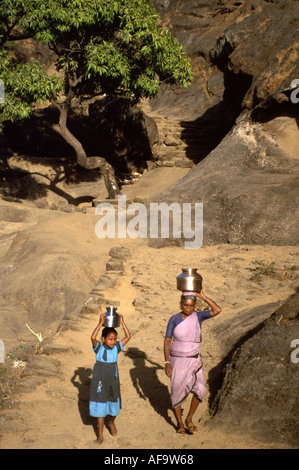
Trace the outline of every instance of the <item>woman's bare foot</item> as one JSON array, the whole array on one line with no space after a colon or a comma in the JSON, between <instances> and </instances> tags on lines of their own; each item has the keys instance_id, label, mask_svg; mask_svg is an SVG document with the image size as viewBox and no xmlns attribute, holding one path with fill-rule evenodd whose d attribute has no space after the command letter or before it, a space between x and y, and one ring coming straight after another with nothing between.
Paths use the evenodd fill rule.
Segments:
<instances>
[{"instance_id":1,"label":"woman's bare foot","mask_svg":"<svg viewBox=\"0 0 299 470\"><path fill-rule=\"evenodd\" d=\"M187 428L189 432L190 433L192 434L198 431L198 428L191 422L193 421L187 421L187 420L186 418L185 425Z\"/></svg>"}]
</instances>

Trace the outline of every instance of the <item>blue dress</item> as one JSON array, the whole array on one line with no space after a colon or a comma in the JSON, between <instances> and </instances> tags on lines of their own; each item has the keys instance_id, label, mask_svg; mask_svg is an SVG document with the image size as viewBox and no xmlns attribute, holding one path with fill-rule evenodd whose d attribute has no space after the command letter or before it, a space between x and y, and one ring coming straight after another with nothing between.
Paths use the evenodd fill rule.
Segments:
<instances>
[{"instance_id":1,"label":"blue dress","mask_svg":"<svg viewBox=\"0 0 299 470\"><path fill-rule=\"evenodd\" d=\"M116 345L112 349L103 344L97 343L96 347L93 349L96 354L96 362L93 369L93 374L90 389L90 395L89 408L90 416L97 417L104 417L108 415L113 416L117 416L121 408L120 386L117 362L119 352L124 350L121 342L117 341Z\"/></svg>"}]
</instances>

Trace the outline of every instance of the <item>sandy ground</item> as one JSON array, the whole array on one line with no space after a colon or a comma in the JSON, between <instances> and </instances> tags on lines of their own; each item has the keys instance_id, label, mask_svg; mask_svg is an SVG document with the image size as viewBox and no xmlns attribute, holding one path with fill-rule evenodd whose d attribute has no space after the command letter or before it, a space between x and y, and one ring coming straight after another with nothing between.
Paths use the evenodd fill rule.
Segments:
<instances>
[{"instance_id":1,"label":"sandy ground","mask_svg":"<svg viewBox=\"0 0 299 470\"><path fill-rule=\"evenodd\" d=\"M88 416L89 385L95 357L91 347L90 336L98 321L98 314L85 314L75 318L72 329L58 332L51 340L52 344L65 347L39 356L53 365L53 373L49 376L49 368L43 377L43 366L34 374L44 381L29 393L20 383L19 392L11 397L8 406L0 412L0 419L4 430L0 443L2 449L154 449L241 449L280 448L285 446L276 442L264 442L249 435L228 433L211 426L208 405L209 392L208 375L210 370L220 362L225 352L220 340L215 333L215 326L230 319L234 320L244 310L286 300L294 291L295 282L293 278L284 278L284 273L294 265L298 250L294 247L248 246L227 245L204 247L194 250L187 250L182 247L166 247L158 249L151 247L145 241L128 239L114 240L114 246L126 246L130 251L130 256L126 259L124 272L111 274L117 278L117 286L104 292L107 302L114 304L122 314L133 336L119 357L119 369L121 385L122 409L116 420L118 432L114 438L106 427L102 446L95 444L95 420ZM207 395L195 414L194 423L200 428L196 434L183 436L176 433L174 417L169 398L169 381L164 372L163 342L167 323L171 315L179 311L180 294L176 287L176 277L181 271L181 267L197 267L204 280L204 292L223 308L219 316L204 323L202 349L205 377L207 381ZM273 278L262 276L257 280L250 279L256 260L262 260L268 265L275 261L277 276ZM94 238L91 247L95 249L101 242L101 252L107 253L100 266L98 275L103 274L103 265L109 259L108 252L113 243ZM67 230L71 233L78 221L78 216L70 215ZM82 217L82 223L95 225L96 217L90 214ZM148 197L159 182L156 178L149 184ZM186 416L189 398L183 406L183 415ZM123 330L118 328L119 338L123 336ZM130 196L135 194L130 186ZM206 307L199 303L198 308Z\"/></svg>"}]
</instances>

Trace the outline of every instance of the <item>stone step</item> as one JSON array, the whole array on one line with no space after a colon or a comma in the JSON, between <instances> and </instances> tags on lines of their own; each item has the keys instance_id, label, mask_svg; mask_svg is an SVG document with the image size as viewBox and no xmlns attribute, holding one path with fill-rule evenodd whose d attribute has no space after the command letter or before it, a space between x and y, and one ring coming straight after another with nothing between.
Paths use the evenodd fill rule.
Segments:
<instances>
[{"instance_id":1,"label":"stone step","mask_svg":"<svg viewBox=\"0 0 299 470\"><path fill-rule=\"evenodd\" d=\"M146 114L154 119L158 127L159 139L159 144L155 151L156 156L163 166L192 166L201 160L202 151L210 141L209 135L211 128L207 124L203 127L192 121L183 121L172 119L152 111L148 100L144 100L139 106Z\"/></svg>"}]
</instances>

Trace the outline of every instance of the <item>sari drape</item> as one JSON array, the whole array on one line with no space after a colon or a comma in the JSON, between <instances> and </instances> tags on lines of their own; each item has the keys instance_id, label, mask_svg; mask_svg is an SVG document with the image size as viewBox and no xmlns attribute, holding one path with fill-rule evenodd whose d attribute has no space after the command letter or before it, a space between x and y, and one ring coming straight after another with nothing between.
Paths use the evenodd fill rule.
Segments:
<instances>
[{"instance_id":1,"label":"sari drape","mask_svg":"<svg viewBox=\"0 0 299 470\"><path fill-rule=\"evenodd\" d=\"M171 384L171 401L174 408L180 406L187 396L191 392L202 400L206 392L202 367L202 361L200 344L201 334L201 330L198 318L197 311L193 313L177 325L173 332L173 339L170 351L170 362L172 367Z\"/></svg>"}]
</instances>

